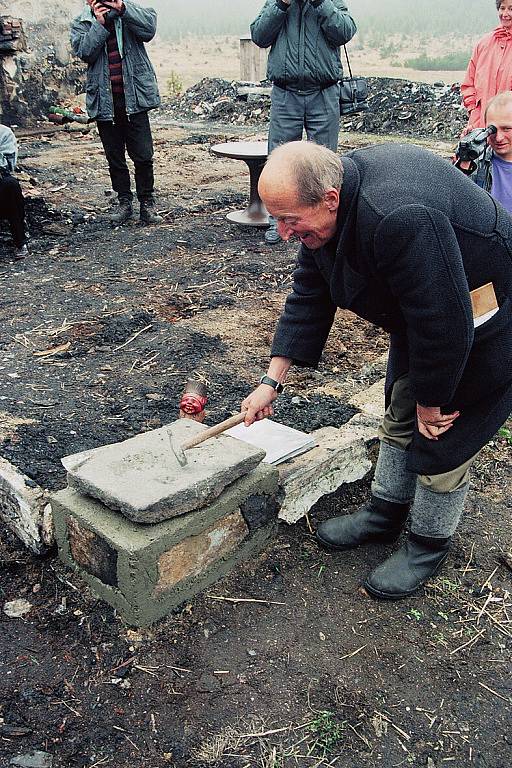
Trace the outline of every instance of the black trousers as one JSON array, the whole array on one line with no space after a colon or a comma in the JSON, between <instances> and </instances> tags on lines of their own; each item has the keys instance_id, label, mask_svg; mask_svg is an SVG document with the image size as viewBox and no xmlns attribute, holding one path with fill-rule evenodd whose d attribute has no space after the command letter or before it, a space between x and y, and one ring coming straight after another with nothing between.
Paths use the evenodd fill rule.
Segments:
<instances>
[{"instance_id":1,"label":"black trousers","mask_svg":"<svg viewBox=\"0 0 512 768\"><path fill-rule=\"evenodd\" d=\"M11 232L16 249L22 246L26 243L25 225L25 203L20 184L13 176L8 175L6 176L0 176L0 218L8 220Z\"/></svg>"},{"instance_id":2,"label":"black trousers","mask_svg":"<svg viewBox=\"0 0 512 768\"><path fill-rule=\"evenodd\" d=\"M131 201L133 197L131 190L129 170L126 159L126 152L134 164L136 193L139 201L152 201L154 189L153 154L153 145L150 125L147 111L128 116L126 112L124 96L114 96L114 121L97 121L99 133L108 162L112 186L121 201Z\"/></svg>"}]
</instances>

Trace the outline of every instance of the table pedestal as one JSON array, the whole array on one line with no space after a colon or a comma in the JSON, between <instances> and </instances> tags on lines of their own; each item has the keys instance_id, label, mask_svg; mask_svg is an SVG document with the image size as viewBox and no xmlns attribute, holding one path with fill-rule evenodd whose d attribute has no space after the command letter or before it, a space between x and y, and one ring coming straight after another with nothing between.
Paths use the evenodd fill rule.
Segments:
<instances>
[{"instance_id":1,"label":"table pedestal","mask_svg":"<svg viewBox=\"0 0 512 768\"><path fill-rule=\"evenodd\" d=\"M268 227L269 223L268 213L258 193L258 182L267 157L267 142L245 142L241 141L212 146L211 150L213 154L224 157L243 160L249 168L250 180L250 197L248 206L243 210L234 211L229 213L226 218L230 221L239 225L258 227Z\"/></svg>"},{"instance_id":2,"label":"table pedestal","mask_svg":"<svg viewBox=\"0 0 512 768\"><path fill-rule=\"evenodd\" d=\"M261 173L266 160L252 159L245 159L250 175L250 198L249 203L246 209L232 212L227 215L227 219L237 224L242 225L260 227L267 227L269 223L268 213L258 193L258 184Z\"/></svg>"}]
</instances>

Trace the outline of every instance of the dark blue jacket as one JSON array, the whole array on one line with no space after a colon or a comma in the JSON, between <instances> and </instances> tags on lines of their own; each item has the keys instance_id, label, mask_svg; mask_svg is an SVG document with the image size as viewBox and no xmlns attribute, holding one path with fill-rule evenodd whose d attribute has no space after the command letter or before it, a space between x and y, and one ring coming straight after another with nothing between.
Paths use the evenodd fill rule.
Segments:
<instances>
[{"instance_id":1,"label":"dark blue jacket","mask_svg":"<svg viewBox=\"0 0 512 768\"><path fill-rule=\"evenodd\" d=\"M446 161L419 147L387 144L351 152L343 157L344 175L336 236L331 243L317 250L300 249L293 285L273 341L272 354L291 358L299 364L317 366L337 307L348 309L391 334L387 394L396 378L408 372L415 401L426 406L441 406L446 413L460 407L461 415L454 425L439 441L430 441L416 431L409 455L409 469L420 474L437 474L454 469L473 456L490 439L512 411L512 218L487 194ZM490 282L494 285L500 309L491 319L475 330L469 291Z\"/></svg>"}]
</instances>

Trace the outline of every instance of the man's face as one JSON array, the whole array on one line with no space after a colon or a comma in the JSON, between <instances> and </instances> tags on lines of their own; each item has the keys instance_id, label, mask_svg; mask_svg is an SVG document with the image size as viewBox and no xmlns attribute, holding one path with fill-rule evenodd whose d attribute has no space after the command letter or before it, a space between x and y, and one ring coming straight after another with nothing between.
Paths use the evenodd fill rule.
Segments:
<instances>
[{"instance_id":1,"label":"man's face","mask_svg":"<svg viewBox=\"0 0 512 768\"><path fill-rule=\"evenodd\" d=\"M498 10L498 14L501 26L508 29L512 28L512 2L502 2Z\"/></svg>"},{"instance_id":2,"label":"man's face","mask_svg":"<svg viewBox=\"0 0 512 768\"><path fill-rule=\"evenodd\" d=\"M488 138L488 143L496 154L503 159L507 161L512 161L512 104L509 105L492 107L487 110L486 121L486 125L495 125L497 129L497 133Z\"/></svg>"},{"instance_id":3,"label":"man's face","mask_svg":"<svg viewBox=\"0 0 512 768\"><path fill-rule=\"evenodd\" d=\"M294 235L309 249L316 249L322 247L334 236L337 226L337 212L339 201L339 192L333 189L326 192L323 200L315 206L305 206L297 201L296 195L287 196L277 201L271 200L265 201L270 214L276 218L278 231L282 239L287 242Z\"/></svg>"}]
</instances>

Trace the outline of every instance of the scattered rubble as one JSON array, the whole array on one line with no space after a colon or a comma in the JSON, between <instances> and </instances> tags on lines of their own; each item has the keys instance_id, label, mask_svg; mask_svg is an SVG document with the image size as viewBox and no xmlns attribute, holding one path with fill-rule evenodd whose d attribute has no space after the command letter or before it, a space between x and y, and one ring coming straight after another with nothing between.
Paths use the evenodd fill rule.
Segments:
<instances>
[{"instance_id":1,"label":"scattered rubble","mask_svg":"<svg viewBox=\"0 0 512 768\"><path fill-rule=\"evenodd\" d=\"M5 56L14 55L20 52L26 51L26 41L21 20L8 17L0 17L0 55Z\"/></svg>"},{"instance_id":2,"label":"scattered rubble","mask_svg":"<svg viewBox=\"0 0 512 768\"><path fill-rule=\"evenodd\" d=\"M0 120L7 125L28 125L46 116L50 106L74 96L83 90L83 64L72 58L69 42L69 21L81 4L77 2L69 3L59 0L53 3L25 1L17 4L0 0Z\"/></svg>"},{"instance_id":3,"label":"scattered rubble","mask_svg":"<svg viewBox=\"0 0 512 768\"><path fill-rule=\"evenodd\" d=\"M432 85L399 79L373 77L368 79L370 93L367 112L343 117L341 124L342 130L356 130L361 132L415 135L451 139L458 136L466 121L466 113L461 104L459 84L449 85L439 82ZM260 125L268 121L270 109L270 83L266 82L257 88L248 88L246 84L235 81L231 82L218 78L205 78L159 111L159 120L172 119L198 120L220 123Z\"/></svg>"}]
</instances>

